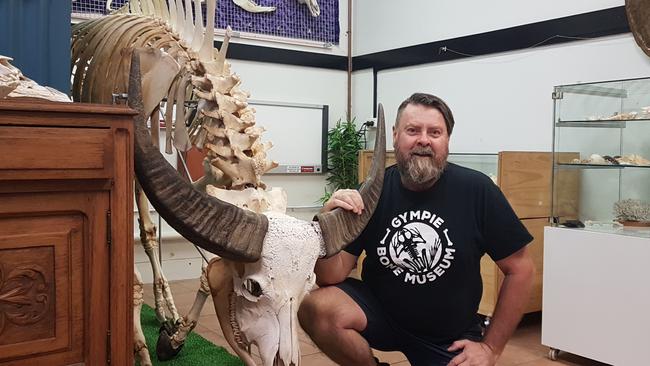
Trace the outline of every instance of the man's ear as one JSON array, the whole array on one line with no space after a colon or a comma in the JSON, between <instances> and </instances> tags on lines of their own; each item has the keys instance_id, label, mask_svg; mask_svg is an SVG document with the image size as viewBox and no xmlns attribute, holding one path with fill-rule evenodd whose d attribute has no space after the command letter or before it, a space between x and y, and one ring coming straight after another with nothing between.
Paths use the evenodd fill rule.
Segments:
<instances>
[{"instance_id":1,"label":"man's ear","mask_svg":"<svg viewBox=\"0 0 650 366\"><path fill-rule=\"evenodd\" d=\"M395 125L393 125L392 129L393 143L393 147L395 150L395 147L397 139L397 130Z\"/></svg>"}]
</instances>

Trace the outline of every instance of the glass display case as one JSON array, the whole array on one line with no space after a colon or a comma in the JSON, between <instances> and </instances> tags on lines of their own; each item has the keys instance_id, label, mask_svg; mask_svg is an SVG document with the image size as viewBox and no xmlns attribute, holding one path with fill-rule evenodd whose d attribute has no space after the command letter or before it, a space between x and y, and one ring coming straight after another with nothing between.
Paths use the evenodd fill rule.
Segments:
<instances>
[{"instance_id":1,"label":"glass display case","mask_svg":"<svg viewBox=\"0 0 650 366\"><path fill-rule=\"evenodd\" d=\"M558 86L554 88L552 210L552 216L555 224L598 231L607 231L636 236L650 236L650 154L650 78L634 79Z\"/></svg>"},{"instance_id":2,"label":"glass display case","mask_svg":"<svg viewBox=\"0 0 650 366\"><path fill-rule=\"evenodd\" d=\"M448 161L456 164L482 172L488 176L497 184L498 168L498 154L494 153L449 153L448 157Z\"/></svg>"}]
</instances>

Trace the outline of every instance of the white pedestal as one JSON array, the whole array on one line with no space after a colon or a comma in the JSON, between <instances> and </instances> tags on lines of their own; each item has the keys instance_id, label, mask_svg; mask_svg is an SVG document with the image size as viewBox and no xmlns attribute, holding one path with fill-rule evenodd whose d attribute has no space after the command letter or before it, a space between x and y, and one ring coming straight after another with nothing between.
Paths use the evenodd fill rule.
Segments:
<instances>
[{"instance_id":1,"label":"white pedestal","mask_svg":"<svg viewBox=\"0 0 650 366\"><path fill-rule=\"evenodd\" d=\"M557 349L618 366L630 366L647 365L650 361L650 238L622 235L611 233L552 227L546 227L545 231L544 254L542 344Z\"/></svg>"}]
</instances>

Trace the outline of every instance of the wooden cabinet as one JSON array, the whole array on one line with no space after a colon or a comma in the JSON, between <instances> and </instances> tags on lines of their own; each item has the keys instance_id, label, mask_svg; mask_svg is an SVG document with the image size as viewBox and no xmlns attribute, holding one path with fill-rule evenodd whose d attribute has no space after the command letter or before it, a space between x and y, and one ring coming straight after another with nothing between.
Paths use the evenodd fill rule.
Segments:
<instances>
[{"instance_id":1,"label":"wooden cabinet","mask_svg":"<svg viewBox=\"0 0 650 366\"><path fill-rule=\"evenodd\" d=\"M133 363L132 351L133 207L133 140L132 127L134 112L128 108L86 104L0 100L0 365L129 365Z\"/></svg>"}]
</instances>

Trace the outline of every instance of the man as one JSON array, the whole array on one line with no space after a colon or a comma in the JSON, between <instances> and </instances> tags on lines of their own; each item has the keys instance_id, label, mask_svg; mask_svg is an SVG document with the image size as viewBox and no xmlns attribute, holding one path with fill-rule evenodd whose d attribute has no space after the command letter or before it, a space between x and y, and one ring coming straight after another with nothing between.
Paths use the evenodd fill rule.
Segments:
<instances>
[{"instance_id":1,"label":"man","mask_svg":"<svg viewBox=\"0 0 650 366\"><path fill-rule=\"evenodd\" d=\"M357 240L336 256L318 261L315 270L320 288L311 293L303 302L298 315L303 328L330 358L341 365L377 366L370 349L404 352L412 366L463 365L494 365L519 321L529 297L535 268L525 246L533 239L520 222L498 187L484 174L447 162L449 139L454 126L453 114L443 100L431 95L416 93L402 103L398 109L393 135L397 164L386 170L382 194L372 219ZM491 256L505 275L491 323L483 336L477 311L481 296L480 258L486 253ZM364 205L357 191L342 190L336 192L323 208L329 210L339 207L361 214ZM363 249L367 251L361 281L347 278Z\"/></svg>"}]
</instances>

